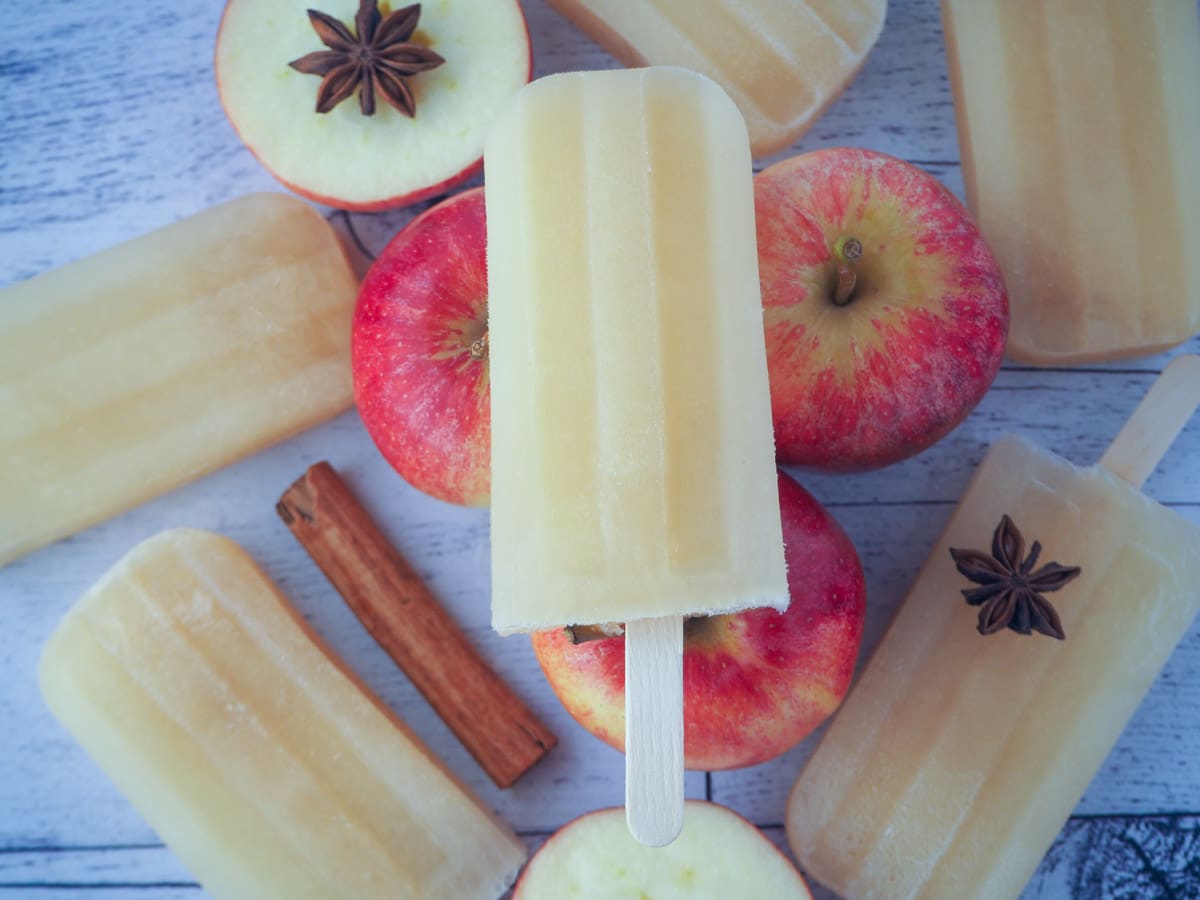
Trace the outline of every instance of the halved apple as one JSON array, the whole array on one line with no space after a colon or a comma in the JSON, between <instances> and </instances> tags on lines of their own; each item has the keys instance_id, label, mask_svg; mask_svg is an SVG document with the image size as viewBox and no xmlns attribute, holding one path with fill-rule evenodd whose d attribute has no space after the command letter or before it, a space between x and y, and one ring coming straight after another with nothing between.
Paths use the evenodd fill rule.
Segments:
<instances>
[{"instance_id":1,"label":"halved apple","mask_svg":"<svg viewBox=\"0 0 1200 900\"><path fill-rule=\"evenodd\" d=\"M658 849L639 844L629 832L623 807L590 812L559 829L529 862L517 886L513 900L569 900L573 898L620 897L675 898L770 898L774 900L811 900L811 894L797 869L755 826L725 807L702 801L686 802L683 831L673 843Z\"/></svg>"},{"instance_id":2,"label":"halved apple","mask_svg":"<svg viewBox=\"0 0 1200 900\"><path fill-rule=\"evenodd\" d=\"M227 115L243 142L272 174L296 193L323 204L353 211L376 211L417 202L444 192L476 173L481 166L483 142L494 113L531 77L532 57L526 23L518 0L446 0L424 4L412 42L436 51L446 62L406 79L417 107L412 119L380 99L372 116L363 115L354 96L325 113L315 112L320 77L290 68L288 63L313 52L328 50L311 26L306 7L313 6L342 23L354 35L358 0L228 0L216 42L215 65L218 90ZM378 7L385 17L392 9L386 1Z\"/></svg>"}]
</instances>

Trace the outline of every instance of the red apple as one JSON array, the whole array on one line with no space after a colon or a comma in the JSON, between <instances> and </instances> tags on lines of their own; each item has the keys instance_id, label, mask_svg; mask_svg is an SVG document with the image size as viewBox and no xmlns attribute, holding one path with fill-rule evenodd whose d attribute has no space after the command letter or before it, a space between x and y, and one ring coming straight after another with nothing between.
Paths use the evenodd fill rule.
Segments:
<instances>
[{"instance_id":1,"label":"red apple","mask_svg":"<svg viewBox=\"0 0 1200 900\"><path fill-rule=\"evenodd\" d=\"M999 370L1008 331L1008 301L1000 269L967 211L935 178L902 161L873 151L845 148L816 151L779 162L755 177L758 250L777 452L780 462L830 470L853 471L879 467L904 459L932 445L963 420L985 394Z\"/></svg>"},{"instance_id":2,"label":"red apple","mask_svg":"<svg viewBox=\"0 0 1200 900\"><path fill-rule=\"evenodd\" d=\"M352 36L357 35L358 0L321 0L318 4L293 0L228 0L222 18L215 49L215 73L222 105L237 134L259 161L287 187L316 202L353 211L375 211L413 203L443 193L480 171L484 138L496 111L532 76L532 56L526 22L518 0L448 0L423 4L417 28L409 40L441 55L445 63L405 79L415 101L415 115L410 118L378 96L373 116L361 113L357 92L322 114L315 111L321 77L292 69L288 63L315 52L329 52L311 25L305 8L312 6L342 23ZM406 3L380 6L382 13L403 8Z\"/></svg>"},{"instance_id":3,"label":"red apple","mask_svg":"<svg viewBox=\"0 0 1200 900\"><path fill-rule=\"evenodd\" d=\"M836 708L849 686L860 643L865 607L865 588L862 568L850 539L823 507L795 481L780 473L779 486L790 601L786 613L763 608L721 616L692 618L685 622L684 651L685 767L702 771L752 766L781 754L803 739ZM535 632L532 645L550 684L571 715L588 730L617 749L624 750L624 637L607 637L573 645L566 630Z\"/></svg>"},{"instance_id":4,"label":"red apple","mask_svg":"<svg viewBox=\"0 0 1200 900\"><path fill-rule=\"evenodd\" d=\"M476 188L457 195L425 211L391 240L369 269L361 285L354 316L351 351L356 406L368 432L386 459L410 484L435 497L459 504L486 506L490 496L490 423L486 325L486 226L483 188Z\"/></svg>"},{"instance_id":5,"label":"red apple","mask_svg":"<svg viewBox=\"0 0 1200 900\"><path fill-rule=\"evenodd\" d=\"M709 802L692 800L685 804L684 827L679 837L666 847L654 848L637 843L628 830L624 807L595 810L564 825L541 847L523 871L512 900L566 900L602 897L654 898L673 897L716 898L752 898L762 900L811 900L810 891L794 865L753 825L729 809Z\"/></svg>"}]
</instances>

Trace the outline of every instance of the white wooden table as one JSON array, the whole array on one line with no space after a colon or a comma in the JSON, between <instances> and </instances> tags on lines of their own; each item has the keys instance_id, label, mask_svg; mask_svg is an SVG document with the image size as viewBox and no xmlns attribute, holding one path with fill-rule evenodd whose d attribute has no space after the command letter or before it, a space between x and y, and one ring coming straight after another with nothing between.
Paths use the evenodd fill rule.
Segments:
<instances>
[{"instance_id":1,"label":"white wooden table","mask_svg":"<svg viewBox=\"0 0 1200 900\"><path fill-rule=\"evenodd\" d=\"M424 497L391 473L353 413L0 569L0 898L198 898L196 882L42 707L34 666L42 644L73 601L128 547L163 528L185 524L224 532L247 547L330 643L531 846L583 811L622 803L623 759L570 720L544 681L525 637L500 639L489 630L488 523L486 511L455 508ZM102 4L66 1L9 8L0 53L0 284L18 281L248 191L280 189L237 140L221 111L210 66L220 0ZM560 736L560 746L512 789L498 791L355 619L273 512L275 499L309 464L324 458L333 462L500 672ZM1006 366L980 407L948 439L916 458L875 474L799 477L850 531L867 570L870 603L862 656L871 650L990 442L1003 430L1015 430L1079 462L1093 462L1170 355L1069 371ZM1200 898L1200 627L1190 629L1026 892L1026 898ZM906 158L938 176L961 197L962 184L939 20L935 0L894 1L883 36L857 81L795 149L858 144ZM688 773L688 796L711 798L744 814L780 845L786 792L814 744L811 739L773 762L735 773ZM538 0L526 0L538 73L611 66L614 62ZM1200 522L1200 426L1197 420L1146 486L1150 494ZM376 252L412 213L349 217L363 244Z\"/></svg>"}]
</instances>

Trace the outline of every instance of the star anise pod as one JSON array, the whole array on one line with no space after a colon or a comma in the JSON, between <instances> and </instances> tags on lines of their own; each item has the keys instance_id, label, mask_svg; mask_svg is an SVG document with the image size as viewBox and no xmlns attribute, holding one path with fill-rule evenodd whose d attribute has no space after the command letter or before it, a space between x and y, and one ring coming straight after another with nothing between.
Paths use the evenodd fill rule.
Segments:
<instances>
[{"instance_id":1,"label":"star anise pod","mask_svg":"<svg viewBox=\"0 0 1200 900\"><path fill-rule=\"evenodd\" d=\"M421 9L417 3L392 12L385 20L378 9L377 0L360 0L353 33L340 21L324 13L308 9L309 20L321 41L331 49L310 53L289 63L291 67L303 73L324 76L317 92L316 112L327 113L358 90L361 112L369 117L375 113L377 92L398 111L410 117L415 115L415 97L405 79L441 65L446 62L439 54L410 40L416 28Z\"/></svg>"},{"instance_id":2,"label":"star anise pod","mask_svg":"<svg viewBox=\"0 0 1200 900\"><path fill-rule=\"evenodd\" d=\"M980 551L951 548L950 553L959 572L981 587L961 591L969 604L981 607L978 619L978 631L985 636L1007 627L1023 635L1035 631L1062 640L1065 636L1058 613L1042 594L1059 590L1080 574L1082 568L1051 562L1033 572L1042 548L1038 541L1033 542L1028 557L1024 556L1024 538L1008 515L1004 515L993 534L991 555Z\"/></svg>"}]
</instances>

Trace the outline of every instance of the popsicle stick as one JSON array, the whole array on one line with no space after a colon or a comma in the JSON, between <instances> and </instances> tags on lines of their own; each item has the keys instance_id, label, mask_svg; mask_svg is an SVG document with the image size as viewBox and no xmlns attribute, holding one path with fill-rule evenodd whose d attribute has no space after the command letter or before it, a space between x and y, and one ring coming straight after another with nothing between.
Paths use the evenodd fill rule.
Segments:
<instances>
[{"instance_id":1,"label":"popsicle stick","mask_svg":"<svg viewBox=\"0 0 1200 900\"><path fill-rule=\"evenodd\" d=\"M684 805L683 732L683 679L682 675L683 621L680 616L628 621L625 626L626 718L626 813L630 832L640 843L656 847L670 844L682 830Z\"/></svg>"},{"instance_id":2,"label":"popsicle stick","mask_svg":"<svg viewBox=\"0 0 1200 900\"><path fill-rule=\"evenodd\" d=\"M1200 404L1200 356L1190 354L1177 357L1168 364L1101 458L1099 465L1136 487L1141 487Z\"/></svg>"}]
</instances>

